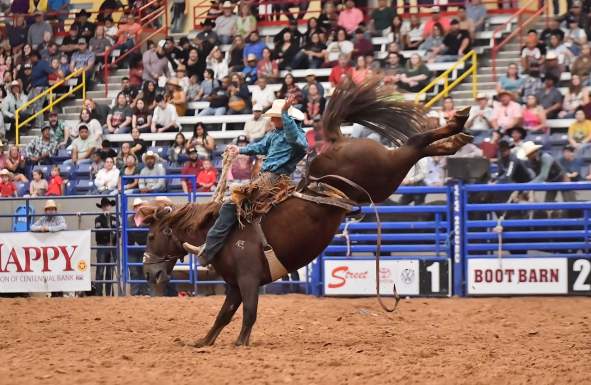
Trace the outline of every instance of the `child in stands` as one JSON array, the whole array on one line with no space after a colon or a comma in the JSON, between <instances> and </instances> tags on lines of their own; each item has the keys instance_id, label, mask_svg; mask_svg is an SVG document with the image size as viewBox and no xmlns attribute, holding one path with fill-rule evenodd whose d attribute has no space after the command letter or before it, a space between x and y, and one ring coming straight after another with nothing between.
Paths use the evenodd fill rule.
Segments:
<instances>
[{"instance_id":1,"label":"child in stands","mask_svg":"<svg viewBox=\"0 0 591 385\"><path fill-rule=\"evenodd\" d=\"M217 178L217 170L213 166L211 160L207 159L203 161L203 170L200 171L197 178L197 182L199 187L197 191L209 192L214 190Z\"/></svg>"},{"instance_id":2,"label":"child in stands","mask_svg":"<svg viewBox=\"0 0 591 385\"><path fill-rule=\"evenodd\" d=\"M44 177L43 171L39 169L35 169L32 174L33 179L30 184L29 189L30 196L33 197L45 196L48 189L48 184Z\"/></svg>"},{"instance_id":3,"label":"child in stands","mask_svg":"<svg viewBox=\"0 0 591 385\"><path fill-rule=\"evenodd\" d=\"M16 197L16 187L15 183L11 179L12 175L11 172L6 169L2 169L0 172L0 197Z\"/></svg>"},{"instance_id":4,"label":"child in stands","mask_svg":"<svg viewBox=\"0 0 591 385\"><path fill-rule=\"evenodd\" d=\"M59 167L54 165L51 171L51 179L48 185L47 191L46 195L51 196L60 196L64 194L64 180L61 176Z\"/></svg>"}]
</instances>

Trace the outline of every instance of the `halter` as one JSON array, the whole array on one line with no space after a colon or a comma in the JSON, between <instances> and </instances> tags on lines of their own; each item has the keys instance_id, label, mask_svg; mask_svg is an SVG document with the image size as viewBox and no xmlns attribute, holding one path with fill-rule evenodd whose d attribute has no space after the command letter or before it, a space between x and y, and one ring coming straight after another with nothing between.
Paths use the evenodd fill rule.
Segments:
<instances>
[{"instance_id":1,"label":"halter","mask_svg":"<svg viewBox=\"0 0 591 385\"><path fill-rule=\"evenodd\" d=\"M155 264L165 262L171 262L183 257L184 256L176 256L169 254L164 255L159 257L152 254L146 251L143 255L143 264ZM167 227L161 231L165 235L173 237L175 242L181 242L175 237L174 233L170 227Z\"/></svg>"}]
</instances>

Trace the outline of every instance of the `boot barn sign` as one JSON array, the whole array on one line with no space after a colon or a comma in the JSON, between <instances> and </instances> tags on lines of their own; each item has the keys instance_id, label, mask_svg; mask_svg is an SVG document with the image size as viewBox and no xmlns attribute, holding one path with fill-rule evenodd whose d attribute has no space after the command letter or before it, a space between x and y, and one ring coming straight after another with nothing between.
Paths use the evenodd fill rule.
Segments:
<instances>
[{"instance_id":1,"label":"boot barn sign","mask_svg":"<svg viewBox=\"0 0 591 385\"><path fill-rule=\"evenodd\" d=\"M0 233L0 292L4 293L25 292L80 291L87 291L91 289L91 231L65 231L53 233Z\"/></svg>"}]
</instances>

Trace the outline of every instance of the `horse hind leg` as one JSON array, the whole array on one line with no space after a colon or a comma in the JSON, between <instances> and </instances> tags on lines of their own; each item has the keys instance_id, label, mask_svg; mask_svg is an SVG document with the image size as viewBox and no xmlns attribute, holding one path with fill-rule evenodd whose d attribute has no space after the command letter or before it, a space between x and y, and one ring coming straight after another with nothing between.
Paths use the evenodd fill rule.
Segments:
<instances>
[{"instance_id":1,"label":"horse hind leg","mask_svg":"<svg viewBox=\"0 0 591 385\"><path fill-rule=\"evenodd\" d=\"M422 149L439 140L447 138L461 133L468 118L470 109L466 108L456 113L453 118L449 120L445 126L434 129L412 136L407 142L408 145L413 146L417 148Z\"/></svg>"},{"instance_id":2,"label":"horse hind leg","mask_svg":"<svg viewBox=\"0 0 591 385\"><path fill-rule=\"evenodd\" d=\"M210 346L214 344L218 336L223 329L231 320L240 305L242 301L241 293L238 287L234 286L228 286L228 291L224 303L221 308L212 327L208 332L206 336L195 343L191 346L197 347Z\"/></svg>"},{"instance_id":3,"label":"horse hind leg","mask_svg":"<svg viewBox=\"0 0 591 385\"><path fill-rule=\"evenodd\" d=\"M451 137L443 139L431 144L424 149L423 152L425 156L447 156L455 154L458 150L466 144L472 141L473 137L469 135L463 133L459 133Z\"/></svg>"},{"instance_id":4,"label":"horse hind leg","mask_svg":"<svg viewBox=\"0 0 591 385\"><path fill-rule=\"evenodd\" d=\"M257 317L258 300L259 292L258 294L259 279L252 276L247 276L245 277L240 277L238 282L242 296L243 306L243 319L241 331L235 343L236 346L248 346L251 332Z\"/></svg>"}]
</instances>

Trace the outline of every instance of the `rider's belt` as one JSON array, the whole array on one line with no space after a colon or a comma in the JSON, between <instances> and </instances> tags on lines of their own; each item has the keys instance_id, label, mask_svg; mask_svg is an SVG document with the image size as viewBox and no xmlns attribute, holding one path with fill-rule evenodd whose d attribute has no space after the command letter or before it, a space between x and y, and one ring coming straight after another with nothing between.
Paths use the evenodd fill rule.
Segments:
<instances>
[{"instance_id":1,"label":"rider's belt","mask_svg":"<svg viewBox=\"0 0 591 385\"><path fill-rule=\"evenodd\" d=\"M263 247L263 251L268 264L271 281L274 281L284 276L288 272L287 270L277 257L272 246L268 242L261 225L260 218L253 223L253 224L261 240Z\"/></svg>"}]
</instances>

